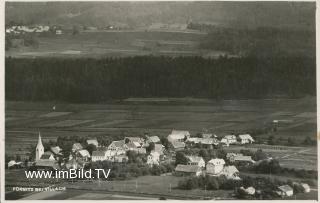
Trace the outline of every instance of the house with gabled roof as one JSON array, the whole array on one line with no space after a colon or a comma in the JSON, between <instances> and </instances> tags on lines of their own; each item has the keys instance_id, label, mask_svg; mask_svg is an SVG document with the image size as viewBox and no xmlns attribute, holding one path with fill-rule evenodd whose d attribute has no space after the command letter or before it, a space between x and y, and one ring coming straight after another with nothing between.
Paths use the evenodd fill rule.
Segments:
<instances>
[{"instance_id":1,"label":"house with gabled roof","mask_svg":"<svg viewBox=\"0 0 320 203\"><path fill-rule=\"evenodd\" d=\"M169 134L167 140L168 138L169 143L170 142L178 141L183 142L190 137L190 135L189 131L176 130L172 130L171 134Z\"/></svg>"},{"instance_id":2,"label":"house with gabled roof","mask_svg":"<svg viewBox=\"0 0 320 203\"><path fill-rule=\"evenodd\" d=\"M107 149L109 150L116 151L125 151L129 150L129 149L125 143L125 141L123 140L119 140L121 141L114 141L109 145Z\"/></svg>"},{"instance_id":3,"label":"house with gabled roof","mask_svg":"<svg viewBox=\"0 0 320 203\"><path fill-rule=\"evenodd\" d=\"M288 185L283 185L278 187L278 191L276 191L278 195L283 196L281 197L287 196L288 196L288 197L293 195L293 188L292 188Z\"/></svg>"},{"instance_id":4,"label":"house with gabled roof","mask_svg":"<svg viewBox=\"0 0 320 203\"><path fill-rule=\"evenodd\" d=\"M154 150L150 151L153 152L154 151L159 153L161 155L165 154L164 153L165 147L161 144L155 144L154 146Z\"/></svg>"},{"instance_id":5,"label":"house with gabled roof","mask_svg":"<svg viewBox=\"0 0 320 203\"><path fill-rule=\"evenodd\" d=\"M254 139L248 134L241 134L239 135L238 136L238 137L240 141L241 144L245 144L249 143L250 144L254 142Z\"/></svg>"},{"instance_id":6,"label":"house with gabled roof","mask_svg":"<svg viewBox=\"0 0 320 203\"><path fill-rule=\"evenodd\" d=\"M237 139L235 135L226 135L221 139L220 143L228 145L237 143Z\"/></svg>"},{"instance_id":7,"label":"house with gabled roof","mask_svg":"<svg viewBox=\"0 0 320 203\"><path fill-rule=\"evenodd\" d=\"M186 156L186 157L188 160L188 165L196 165L202 168L205 168L205 162L203 158L199 156Z\"/></svg>"},{"instance_id":8,"label":"house with gabled roof","mask_svg":"<svg viewBox=\"0 0 320 203\"><path fill-rule=\"evenodd\" d=\"M77 161L79 159L85 161L89 161L87 160L91 157L89 152L85 149L81 149L83 150L79 150L77 153Z\"/></svg>"},{"instance_id":9,"label":"house with gabled roof","mask_svg":"<svg viewBox=\"0 0 320 203\"><path fill-rule=\"evenodd\" d=\"M50 147L51 152L55 155L63 155L61 153L62 149L58 146L54 146Z\"/></svg>"},{"instance_id":10,"label":"house with gabled roof","mask_svg":"<svg viewBox=\"0 0 320 203\"><path fill-rule=\"evenodd\" d=\"M175 141L171 142L171 143L175 151L179 151L184 149L185 147L185 143L183 142L178 141Z\"/></svg>"},{"instance_id":11,"label":"house with gabled roof","mask_svg":"<svg viewBox=\"0 0 320 203\"><path fill-rule=\"evenodd\" d=\"M157 136L149 136L151 137L148 136L146 140L146 142L147 144L152 143L160 143L160 138Z\"/></svg>"},{"instance_id":12,"label":"house with gabled roof","mask_svg":"<svg viewBox=\"0 0 320 203\"><path fill-rule=\"evenodd\" d=\"M193 176L200 176L202 174L202 170L201 167L200 167L196 165L186 165L178 164L175 169L175 174L179 176L187 176L185 175L190 176L190 175Z\"/></svg>"},{"instance_id":13,"label":"house with gabled roof","mask_svg":"<svg viewBox=\"0 0 320 203\"><path fill-rule=\"evenodd\" d=\"M106 151L93 151L92 154L91 158L92 162L100 161L104 161L107 160Z\"/></svg>"},{"instance_id":14,"label":"house with gabled roof","mask_svg":"<svg viewBox=\"0 0 320 203\"><path fill-rule=\"evenodd\" d=\"M237 168L233 165L229 165L231 166L224 166L224 167L220 175L222 175L226 177L228 179L237 180L241 180L239 176L239 172Z\"/></svg>"},{"instance_id":15,"label":"house with gabled roof","mask_svg":"<svg viewBox=\"0 0 320 203\"><path fill-rule=\"evenodd\" d=\"M82 145L79 143L74 143L72 147L72 152L75 152L83 149Z\"/></svg>"},{"instance_id":16,"label":"house with gabled roof","mask_svg":"<svg viewBox=\"0 0 320 203\"><path fill-rule=\"evenodd\" d=\"M212 175L217 175L222 172L222 171L224 167L225 163L224 159L220 159L216 158L215 159L211 159L210 162L209 160L206 166L206 173Z\"/></svg>"}]
</instances>

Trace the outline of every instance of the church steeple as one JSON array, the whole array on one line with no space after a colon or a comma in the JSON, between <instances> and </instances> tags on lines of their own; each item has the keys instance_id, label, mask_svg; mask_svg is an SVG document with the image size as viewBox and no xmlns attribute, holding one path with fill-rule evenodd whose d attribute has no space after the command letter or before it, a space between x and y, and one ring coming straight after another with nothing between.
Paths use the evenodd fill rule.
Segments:
<instances>
[{"instance_id":1,"label":"church steeple","mask_svg":"<svg viewBox=\"0 0 320 203\"><path fill-rule=\"evenodd\" d=\"M44 149L41 138L40 132L39 131L38 143L36 149L36 162L38 159L39 161L41 157L44 153Z\"/></svg>"}]
</instances>

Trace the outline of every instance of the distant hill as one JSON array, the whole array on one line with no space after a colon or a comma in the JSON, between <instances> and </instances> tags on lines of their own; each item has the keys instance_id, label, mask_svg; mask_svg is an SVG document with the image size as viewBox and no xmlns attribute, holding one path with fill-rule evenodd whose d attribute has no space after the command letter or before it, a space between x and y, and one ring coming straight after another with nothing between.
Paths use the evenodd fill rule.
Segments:
<instances>
[{"instance_id":1,"label":"distant hill","mask_svg":"<svg viewBox=\"0 0 320 203\"><path fill-rule=\"evenodd\" d=\"M250 27L270 26L273 27L288 27L298 29L315 29L315 2L6 2L6 6L5 15L7 24L12 21L27 24L58 24L68 26L78 24L90 26L104 26L114 23L125 23L131 26L144 26L153 23L182 23L191 22L211 23L225 26Z\"/></svg>"}]
</instances>

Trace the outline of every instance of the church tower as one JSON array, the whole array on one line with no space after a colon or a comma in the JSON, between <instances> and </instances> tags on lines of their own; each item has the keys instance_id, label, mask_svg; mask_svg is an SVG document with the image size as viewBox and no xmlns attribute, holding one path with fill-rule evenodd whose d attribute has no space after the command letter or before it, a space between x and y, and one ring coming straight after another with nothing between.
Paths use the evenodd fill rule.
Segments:
<instances>
[{"instance_id":1,"label":"church tower","mask_svg":"<svg viewBox=\"0 0 320 203\"><path fill-rule=\"evenodd\" d=\"M40 160L41 157L44 153L44 149L41 138L40 132L39 131L38 145L37 143L36 152L36 161Z\"/></svg>"}]
</instances>

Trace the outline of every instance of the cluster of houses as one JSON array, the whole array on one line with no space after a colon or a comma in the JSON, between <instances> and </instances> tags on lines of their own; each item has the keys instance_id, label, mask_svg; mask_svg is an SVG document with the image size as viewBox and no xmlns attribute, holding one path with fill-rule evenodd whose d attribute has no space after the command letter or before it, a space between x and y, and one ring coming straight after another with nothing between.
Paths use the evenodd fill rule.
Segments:
<instances>
[{"instance_id":1,"label":"cluster of houses","mask_svg":"<svg viewBox=\"0 0 320 203\"><path fill-rule=\"evenodd\" d=\"M18 26L13 26L7 27L5 31L6 31L7 34L14 34L31 33L40 33L49 32L50 30L50 26L44 25L31 26L21 25L16 25ZM58 35L62 34L62 30L57 28L56 26L52 27L52 28L55 32Z\"/></svg>"}]
</instances>

